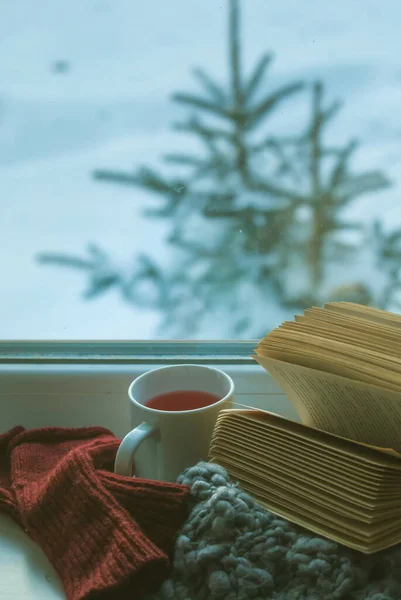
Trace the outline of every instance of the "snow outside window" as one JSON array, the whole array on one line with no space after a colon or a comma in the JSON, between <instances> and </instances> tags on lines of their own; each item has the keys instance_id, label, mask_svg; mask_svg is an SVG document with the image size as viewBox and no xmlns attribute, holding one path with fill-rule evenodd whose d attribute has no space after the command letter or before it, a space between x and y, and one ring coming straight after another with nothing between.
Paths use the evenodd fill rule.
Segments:
<instances>
[{"instance_id":1,"label":"snow outside window","mask_svg":"<svg viewBox=\"0 0 401 600\"><path fill-rule=\"evenodd\" d=\"M401 49L399 0L304 2L296 0L147 0L141 3L130 0L17 0L0 4L0 311L0 340L256 339L304 307L332 300L350 300L398 311L400 306L401 225L400 198L401 162Z\"/></svg>"}]
</instances>

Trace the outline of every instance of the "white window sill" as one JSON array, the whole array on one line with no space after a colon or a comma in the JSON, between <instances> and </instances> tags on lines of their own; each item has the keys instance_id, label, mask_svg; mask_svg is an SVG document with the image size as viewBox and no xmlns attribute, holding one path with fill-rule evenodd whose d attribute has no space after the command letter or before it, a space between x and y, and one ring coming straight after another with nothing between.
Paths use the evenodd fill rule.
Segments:
<instances>
[{"instance_id":1,"label":"white window sill","mask_svg":"<svg viewBox=\"0 0 401 600\"><path fill-rule=\"evenodd\" d=\"M5 431L13 426L21 424L27 428L50 426L79 427L93 425L99 425L110 428L116 436L122 438L129 430L129 416L127 390L132 380L142 373L156 366L155 364L103 365L51 364L24 365L20 364L0 364L0 431ZM236 400L240 403L272 411L293 418L297 418L294 409L284 394L266 372L257 365L227 365L215 364L233 377L236 388Z\"/></svg>"}]
</instances>

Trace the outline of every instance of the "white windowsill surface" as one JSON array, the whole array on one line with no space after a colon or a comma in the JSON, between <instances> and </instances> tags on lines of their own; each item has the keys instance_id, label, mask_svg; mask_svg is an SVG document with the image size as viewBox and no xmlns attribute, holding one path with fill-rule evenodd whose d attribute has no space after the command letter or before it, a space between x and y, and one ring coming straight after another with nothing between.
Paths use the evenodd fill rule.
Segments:
<instances>
[{"instance_id":1,"label":"white windowsill surface","mask_svg":"<svg viewBox=\"0 0 401 600\"><path fill-rule=\"evenodd\" d=\"M16 425L22 425L27 428L50 426L74 427L96 425L107 427L120 439L130 430L127 392L128 386L136 376L159 365L151 364L14 364L0 363L0 433ZM0 514L0 600L54 600L65 599L64 591L56 573L38 546L8 517ZM264 370L257 365L228 365L214 364L232 376L236 387L236 399L239 403L269 410L296 419L296 414L287 398Z\"/></svg>"}]
</instances>

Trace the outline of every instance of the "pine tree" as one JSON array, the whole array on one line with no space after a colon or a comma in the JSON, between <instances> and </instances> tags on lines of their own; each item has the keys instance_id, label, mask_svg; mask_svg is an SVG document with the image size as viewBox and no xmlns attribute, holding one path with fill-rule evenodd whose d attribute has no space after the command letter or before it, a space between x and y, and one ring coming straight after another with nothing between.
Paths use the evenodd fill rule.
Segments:
<instances>
[{"instance_id":1,"label":"pine tree","mask_svg":"<svg viewBox=\"0 0 401 600\"><path fill-rule=\"evenodd\" d=\"M93 175L99 180L142 188L160 197L160 209L147 212L150 217L167 219L172 226L168 243L175 249L175 259L168 270L146 256L138 256L135 268L127 276L112 266L112 260L98 248L92 246L90 260L52 254L42 255L40 260L87 269L91 278L88 295L93 296L118 285L126 301L159 309L164 313L164 332L191 337L209 321L212 325L222 314L229 325L226 335L257 335L272 323L260 322L271 301L295 309L322 301L331 262L341 261L349 250L341 240L342 231L362 226L344 220L342 212L357 196L382 189L390 183L379 171L356 174L351 172L351 160L358 144L353 140L341 148L333 148L325 142L327 126L336 115L339 103L324 107L324 87L322 83L292 82L266 94L267 74L273 56L264 54L249 75L245 75L242 63L239 0L229 0L229 86L223 87L201 68L193 71L202 89L202 94L175 93L172 99L188 111L188 119L173 126L177 132L192 136L202 144L203 154L170 154L164 158L176 173L168 177L148 166L133 173L99 170ZM311 97L311 116L304 131L287 137L271 134L274 112L292 98L304 98Z\"/></svg>"}]
</instances>

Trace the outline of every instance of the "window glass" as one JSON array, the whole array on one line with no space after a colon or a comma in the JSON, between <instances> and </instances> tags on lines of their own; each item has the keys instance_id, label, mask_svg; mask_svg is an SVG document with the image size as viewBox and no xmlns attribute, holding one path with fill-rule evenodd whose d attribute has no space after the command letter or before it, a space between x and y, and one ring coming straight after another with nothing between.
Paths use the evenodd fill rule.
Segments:
<instances>
[{"instance_id":1,"label":"window glass","mask_svg":"<svg viewBox=\"0 0 401 600\"><path fill-rule=\"evenodd\" d=\"M147 0L141 3L130 0L16 0L0 4L0 206L1 339L255 339L308 305L321 305L328 300L349 300L397 311L400 307L401 224L399 182L401 175L401 40L398 20L401 10L398 0L338 0L334 3L291 0Z\"/></svg>"}]
</instances>

